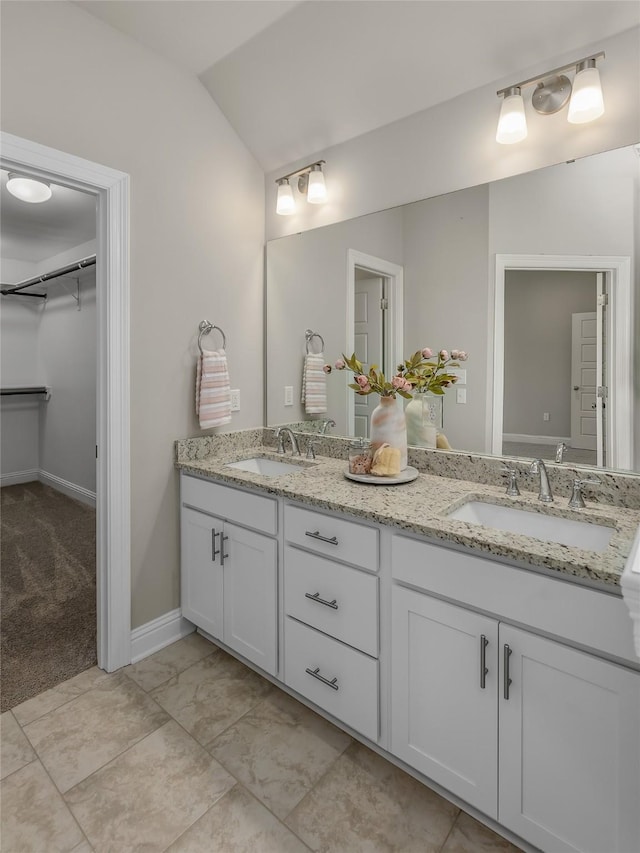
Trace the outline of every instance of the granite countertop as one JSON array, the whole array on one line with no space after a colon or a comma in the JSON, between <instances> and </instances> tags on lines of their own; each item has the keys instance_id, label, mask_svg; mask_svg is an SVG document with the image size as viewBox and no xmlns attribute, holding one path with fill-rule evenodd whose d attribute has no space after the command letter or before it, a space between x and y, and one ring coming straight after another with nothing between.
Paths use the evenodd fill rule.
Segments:
<instances>
[{"instance_id":1,"label":"granite countertop","mask_svg":"<svg viewBox=\"0 0 640 853\"><path fill-rule=\"evenodd\" d=\"M564 578L620 593L620 579L640 521L640 510L591 503L583 510L568 509L566 498L559 498L550 506L540 504L535 493L527 492L516 498L507 497L504 488L422 473L413 482L397 485L377 486L349 481L344 476L347 464L345 460L320 456L313 462L286 456L286 461L299 465L301 471L277 476L267 476L227 467L227 463L256 456L284 460L262 444L222 451L198 459L199 454L179 454L176 466L186 473L207 477L232 485L256 488L267 494L276 495L320 509L341 512L470 549L477 553L521 566L558 574ZM600 553L567 546L447 518L450 511L472 499L528 509L562 517L591 521L613 527L615 531L606 550Z\"/></svg>"}]
</instances>

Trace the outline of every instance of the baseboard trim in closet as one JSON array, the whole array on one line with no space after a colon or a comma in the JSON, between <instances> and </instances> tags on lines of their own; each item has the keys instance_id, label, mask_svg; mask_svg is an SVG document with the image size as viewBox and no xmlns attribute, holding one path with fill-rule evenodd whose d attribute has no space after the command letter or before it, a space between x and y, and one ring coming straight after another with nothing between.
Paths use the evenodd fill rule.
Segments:
<instances>
[{"instance_id":1,"label":"baseboard trim in closet","mask_svg":"<svg viewBox=\"0 0 640 853\"><path fill-rule=\"evenodd\" d=\"M22 484L39 480L39 473L38 469L32 469L6 474L0 476L0 487Z\"/></svg>"},{"instance_id":2,"label":"baseboard trim in closet","mask_svg":"<svg viewBox=\"0 0 640 853\"><path fill-rule=\"evenodd\" d=\"M195 626L181 615L181 609L177 608L131 631L131 663L135 663L195 631Z\"/></svg>"},{"instance_id":3,"label":"baseboard trim in closet","mask_svg":"<svg viewBox=\"0 0 640 853\"><path fill-rule=\"evenodd\" d=\"M94 508L96 507L96 492L87 489L72 483L57 476L44 471L40 470L37 477L42 483L51 487L74 499L78 500Z\"/></svg>"}]
</instances>

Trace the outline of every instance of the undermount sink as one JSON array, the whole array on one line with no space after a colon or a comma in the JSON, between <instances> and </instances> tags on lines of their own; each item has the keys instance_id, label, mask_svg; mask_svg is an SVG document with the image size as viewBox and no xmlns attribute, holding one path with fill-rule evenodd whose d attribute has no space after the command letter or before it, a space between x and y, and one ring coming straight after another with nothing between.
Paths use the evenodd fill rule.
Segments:
<instances>
[{"instance_id":1,"label":"undermount sink","mask_svg":"<svg viewBox=\"0 0 640 853\"><path fill-rule=\"evenodd\" d=\"M504 506L476 500L471 500L448 514L448 518L488 527L506 532L529 536L540 540L602 553L607 548L614 531L613 527L591 522L560 517L521 508Z\"/></svg>"},{"instance_id":2,"label":"undermount sink","mask_svg":"<svg viewBox=\"0 0 640 853\"><path fill-rule=\"evenodd\" d=\"M233 462L227 463L225 467L233 468L253 473L269 476L277 476L289 473L300 473L303 468L308 467L303 464L293 464L282 461L264 457L253 457Z\"/></svg>"}]
</instances>

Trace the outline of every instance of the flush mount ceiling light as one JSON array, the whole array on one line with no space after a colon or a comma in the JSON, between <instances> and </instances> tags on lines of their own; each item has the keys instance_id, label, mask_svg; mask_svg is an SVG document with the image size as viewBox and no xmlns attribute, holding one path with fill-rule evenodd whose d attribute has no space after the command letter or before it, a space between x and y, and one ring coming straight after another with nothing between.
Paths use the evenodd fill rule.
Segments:
<instances>
[{"instance_id":1,"label":"flush mount ceiling light","mask_svg":"<svg viewBox=\"0 0 640 853\"><path fill-rule=\"evenodd\" d=\"M9 173L6 186L8 191L15 197L25 202L32 203L41 203L50 199L52 195L52 191L48 182L14 173Z\"/></svg>"},{"instance_id":2,"label":"flush mount ceiling light","mask_svg":"<svg viewBox=\"0 0 640 853\"><path fill-rule=\"evenodd\" d=\"M596 64L596 60L604 58L604 51L547 72L498 91L497 95L503 98L496 136L497 143L506 144L516 143L527 137L527 130L524 103L521 92L522 88L536 84L532 97L532 106L540 115L552 115L561 110L569 100L568 122L576 124L592 121L604 113L604 106L599 74ZM570 80L563 72L575 69L573 88Z\"/></svg>"},{"instance_id":3,"label":"flush mount ceiling light","mask_svg":"<svg viewBox=\"0 0 640 853\"><path fill-rule=\"evenodd\" d=\"M287 215L295 213L295 203L289 179L298 176L297 188L299 193L306 196L309 203L320 204L327 201L327 194L322 166L326 161L320 160L299 169L280 178L276 179L277 188L277 195L276 214Z\"/></svg>"}]
</instances>

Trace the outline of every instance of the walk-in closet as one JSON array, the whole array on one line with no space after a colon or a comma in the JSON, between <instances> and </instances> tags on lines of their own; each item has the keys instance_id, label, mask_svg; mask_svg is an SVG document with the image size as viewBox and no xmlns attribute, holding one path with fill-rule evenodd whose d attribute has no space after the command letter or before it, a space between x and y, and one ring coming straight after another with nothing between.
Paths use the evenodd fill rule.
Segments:
<instances>
[{"instance_id":1,"label":"walk-in closet","mask_svg":"<svg viewBox=\"0 0 640 853\"><path fill-rule=\"evenodd\" d=\"M50 197L38 202L14 196L7 186L11 174L1 171L0 273L1 391L0 403L1 591L1 704L3 712L96 664L96 383L97 331L96 316L96 197L60 186L50 186Z\"/></svg>"}]
</instances>

